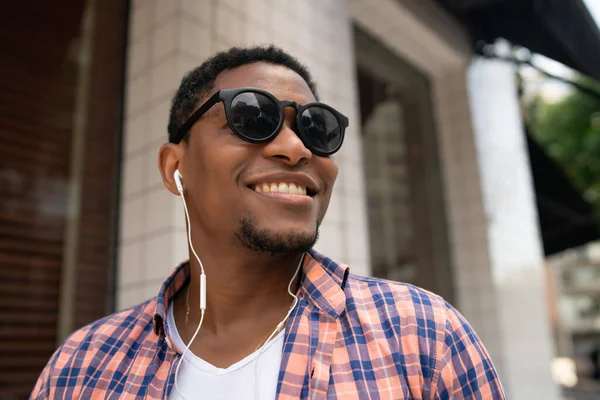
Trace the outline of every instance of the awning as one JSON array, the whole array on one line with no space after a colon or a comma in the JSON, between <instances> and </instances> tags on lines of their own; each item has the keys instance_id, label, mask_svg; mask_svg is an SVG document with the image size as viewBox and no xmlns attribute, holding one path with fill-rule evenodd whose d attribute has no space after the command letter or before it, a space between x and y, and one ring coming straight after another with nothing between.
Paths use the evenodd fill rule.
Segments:
<instances>
[{"instance_id":1,"label":"awning","mask_svg":"<svg viewBox=\"0 0 600 400\"><path fill-rule=\"evenodd\" d=\"M600 238L600 230L594 218L593 209L572 186L568 179L561 170L545 153L532 137L526 127L527 137L527 142L532 170L540 226L545 254L549 255L557 253L573 247L577 247Z\"/></svg>"},{"instance_id":2,"label":"awning","mask_svg":"<svg viewBox=\"0 0 600 400\"><path fill-rule=\"evenodd\" d=\"M455 17L469 33L475 50L478 42L483 41L491 44L498 38L502 38L562 63L600 81L600 30L582 0L435 0ZM545 254L549 255L596 240L600 239L600 231L598 222L594 220L592 208L572 186L562 170L547 156L542 148L527 134L527 140L534 183L541 231Z\"/></svg>"},{"instance_id":3,"label":"awning","mask_svg":"<svg viewBox=\"0 0 600 400\"><path fill-rule=\"evenodd\" d=\"M474 44L481 40L492 44L497 38L503 38L557 61L594 78L600 81L600 30L582 0L435 0L458 19L469 32Z\"/></svg>"}]
</instances>

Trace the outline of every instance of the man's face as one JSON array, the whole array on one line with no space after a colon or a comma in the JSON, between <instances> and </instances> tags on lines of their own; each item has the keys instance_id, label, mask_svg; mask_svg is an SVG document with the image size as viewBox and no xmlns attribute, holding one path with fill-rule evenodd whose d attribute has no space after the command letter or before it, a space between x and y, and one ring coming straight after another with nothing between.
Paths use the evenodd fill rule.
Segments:
<instances>
[{"instance_id":1,"label":"man's face","mask_svg":"<svg viewBox=\"0 0 600 400\"><path fill-rule=\"evenodd\" d=\"M307 149L293 130L296 112L292 107L285 108L285 122L278 134L273 140L265 144L251 144L241 139L233 133L227 123L223 103L217 103L192 127L189 142L182 161L186 199L191 207L192 226L205 234L232 240L252 250L274 254L296 253L308 250L316 241L318 229L327 209L338 169L333 158L316 156ZM215 90L245 87L254 87L268 91L280 100L292 100L300 104L316 101L305 81L295 72L285 67L261 62L247 65L221 73L215 82ZM295 194L292 185L296 187Z\"/></svg>"}]
</instances>

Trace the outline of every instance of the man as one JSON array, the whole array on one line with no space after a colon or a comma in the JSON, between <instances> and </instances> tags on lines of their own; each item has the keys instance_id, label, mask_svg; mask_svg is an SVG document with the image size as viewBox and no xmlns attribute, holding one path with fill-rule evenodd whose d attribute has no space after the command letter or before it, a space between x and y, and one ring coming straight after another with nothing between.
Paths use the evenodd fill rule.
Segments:
<instances>
[{"instance_id":1,"label":"man","mask_svg":"<svg viewBox=\"0 0 600 400\"><path fill-rule=\"evenodd\" d=\"M173 100L168 128L170 141L159 150L159 166L166 189L183 197L190 237L190 261L180 265L164 283L157 297L78 330L60 347L42 373L32 394L33 399L110 398L303 399L307 398L374 399L504 399L504 393L486 349L463 317L440 297L410 285L351 275L347 267L312 250L327 208L338 171L333 155L341 146L348 121L339 111L317 102L315 86L306 68L280 49L259 47L221 52L185 76Z\"/></svg>"}]
</instances>

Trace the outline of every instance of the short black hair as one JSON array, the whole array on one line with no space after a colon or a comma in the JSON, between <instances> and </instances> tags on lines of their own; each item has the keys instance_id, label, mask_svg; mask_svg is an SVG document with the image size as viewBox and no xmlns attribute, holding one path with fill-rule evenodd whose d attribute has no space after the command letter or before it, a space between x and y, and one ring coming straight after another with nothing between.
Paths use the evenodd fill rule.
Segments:
<instances>
[{"instance_id":1,"label":"short black hair","mask_svg":"<svg viewBox=\"0 0 600 400\"><path fill-rule=\"evenodd\" d=\"M174 142L175 135L186 120L195 110L199 100L210 92L214 87L214 82L222 72L255 62L265 62L284 66L294 71L304 79L317 99L316 86L308 69L295 58L280 48L274 45L267 46L257 46L245 48L233 47L217 54L207 60L184 76L177 91L172 100L168 127L169 141ZM189 132L182 139L187 140Z\"/></svg>"}]
</instances>

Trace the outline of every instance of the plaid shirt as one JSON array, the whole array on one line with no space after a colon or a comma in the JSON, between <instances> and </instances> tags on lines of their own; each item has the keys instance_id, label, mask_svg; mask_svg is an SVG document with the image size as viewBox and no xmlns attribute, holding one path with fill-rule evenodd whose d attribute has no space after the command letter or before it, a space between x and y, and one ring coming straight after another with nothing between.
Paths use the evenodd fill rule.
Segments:
<instances>
[{"instance_id":1,"label":"plaid shirt","mask_svg":"<svg viewBox=\"0 0 600 400\"><path fill-rule=\"evenodd\" d=\"M312 251L305 258L298 303L287 324L277 390L277 399L321 399L326 398L363 399L504 399L505 395L486 349L463 317L440 297L410 285L350 275L347 267ZM180 359L181 349L174 348L170 339L172 327L167 326L165 315L169 303L189 279L189 263L178 267L165 282L156 298L98 321L75 332L55 353L42 373L31 395L31 399L167 399L173 387L175 370Z\"/></svg>"}]
</instances>

